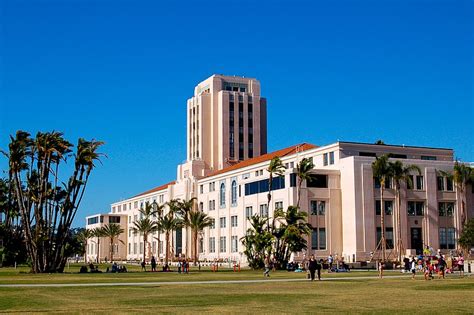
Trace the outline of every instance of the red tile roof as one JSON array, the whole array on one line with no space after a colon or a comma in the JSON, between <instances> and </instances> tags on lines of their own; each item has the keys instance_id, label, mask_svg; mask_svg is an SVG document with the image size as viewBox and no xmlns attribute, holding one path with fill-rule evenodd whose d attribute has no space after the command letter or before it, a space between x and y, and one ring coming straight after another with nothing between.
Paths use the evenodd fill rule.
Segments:
<instances>
[{"instance_id":1,"label":"red tile roof","mask_svg":"<svg viewBox=\"0 0 474 315\"><path fill-rule=\"evenodd\" d=\"M217 175L242 168L263 162L268 161L276 157L282 157L300 152L306 151L318 147L318 146L308 143L303 143L289 147L269 153L253 158L245 160L233 165L214 172L205 177L209 177Z\"/></svg>"},{"instance_id":2,"label":"red tile roof","mask_svg":"<svg viewBox=\"0 0 474 315\"><path fill-rule=\"evenodd\" d=\"M130 198L134 198L151 193L163 190L168 188L168 186L176 184L175 183L175 181L172 181L168 183L161 186L156 187L152 189L139 194L132 197Z\"/></svg>"}]
</instances>

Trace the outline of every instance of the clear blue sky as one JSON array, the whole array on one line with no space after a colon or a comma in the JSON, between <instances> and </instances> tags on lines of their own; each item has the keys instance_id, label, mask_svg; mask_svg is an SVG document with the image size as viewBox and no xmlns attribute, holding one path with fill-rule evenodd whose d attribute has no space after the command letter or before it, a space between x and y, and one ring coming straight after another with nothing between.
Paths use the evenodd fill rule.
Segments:
<instances>
[{"instance_id":1,"label":"clear blue sky","mask_svg":"<svg viewBox=\"0 0 474 315\"><path fill-rule=\"evenodd\" d=\"M91 183L74 224L83 226L85 215L108 211L111 203L175 179L176 165L185 159L185 105L197 83L215 73L256 77L262 82L262 93L268 100L269 151L302 142L324 145L338 140L372 142L382 138L386 143L454 148L457 157L465 161L474 161L473 136L473 85L474 1L469 1L271 1L100 1L42 1L0 0L0 148L7 149L8 135L21 128L35 134L38 130L61 130L74 143L78 137L95 138L107 142L102 150L109 156L92 175ZM0 157L0 170L6 170L6 160Z\"/></svg>"}]
</instances>

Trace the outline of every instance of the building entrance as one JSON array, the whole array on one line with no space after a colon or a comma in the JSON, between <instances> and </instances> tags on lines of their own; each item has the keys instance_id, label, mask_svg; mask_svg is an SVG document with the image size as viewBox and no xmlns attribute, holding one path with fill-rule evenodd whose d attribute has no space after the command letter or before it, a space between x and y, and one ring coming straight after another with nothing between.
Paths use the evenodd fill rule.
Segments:
<instances>
[{"instance_id":1,"label":"building entrance","mask_svg":"<svg viewBox=\"0 0 474 315\"><path fill-rule=\"evenodd\" d=\"M422 228L411 228L411 248L416 250L416 253L417 255L422 254L423 250L422 230Z\"/></svg>"}]
</instances>

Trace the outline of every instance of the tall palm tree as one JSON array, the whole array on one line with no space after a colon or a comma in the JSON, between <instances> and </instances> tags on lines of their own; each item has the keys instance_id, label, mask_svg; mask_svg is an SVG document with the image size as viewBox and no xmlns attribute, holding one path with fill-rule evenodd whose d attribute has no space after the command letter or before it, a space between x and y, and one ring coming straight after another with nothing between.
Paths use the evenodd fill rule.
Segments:
<instances>
[{"instance_id":1,"label":"tall palm tree","mask_svg":"<svg viewBox=\"0 0 474 315\"><path fill-rule=\"evenodd\" d=\"M182 220L183 219L182 212L180 206L180 199L176 198L178 199L173 199L169 200L166 204L167 204L169 210L167 214L165 215L171 218L177 218ZM172 253L173 252L174 254L175 248L174 243L174 239L171 234L171 243L170 248ZM173 262L173 257L176 255L172 255L171 259ZM177 231L177 228L173 230L173 231Z\"/></svg>"},{"instance_id":2,"label":"tall palm tree","mask_svg":"<svg viewBox=\"0 0 474 315\"><path fill-rule=\"evenodd\" d=\"M160 245L161 241L160 238L160 234L162 231L161 227L159 224L159 218L161 218L163 216L165 207L165 204L159 205L156 201L152 203L153 209L154 207L153 217L157 219L155 220L157 227L157 231L158 233L156 238L158 242L158 247L157 251L158 253L158 257L160 254Z\"/></svg>"},{"instance_id":3,"label":"tall palm tree","mask_svg":"<svg viewBox=\"0 0 474 315\"><path fill-rule=\"evenodd\" d=\"M191 228L193 237L194 259L194 263L196 264L198 260L197 240L199 232L203 230L205 228L212 225L212 220L208 215L204 213L199 211L196 212L192 211L194 212L190 212L189 219L189 227Z\"/></svg>"},{"instance_id":4,"label":"tall palm tree","mask_svg":"<svg viewBox=\"0 0 474 315\"><path fill-rule=\"evenodd\" d=\"M397 202L397 206L394 215L394 219L396 231L396 237L397 239L395 249L397 253L399 263L401 261L402 251L403 248L401 228L401 198L400 194L401 186L401 182L403 181L408 184L413 185L411 173L416 172L420 175L422 170L416 165L405 165L400 161L398 160L393 162L389 162L390 172L394 182Z\"/></svg>"},{"instance_id":5,"label":"tall palm tree","mask_svg":"<svg viewBox=\"0 0 474 315\"><path fill-rule=\"evenodd\" d=\"M183 220L183 225L186 230L185 246L186 248L185 256L188 257L188 232L190 225L190 214L192 213L195 206L195 202L198 198L194 197L188 200L183 200L179 201L179 204L180 212L182 216Z\"/></svg>"},{"instance_id":6,"label":"tall palm tree","mask_svg":"<svg viewBox=\"0 0 474 315\"><path fill-rule=\"evenodd\" d=\"M97 253L96 262L99 263L100 263L100 238L104 236L104 231L102 227L98 227L93 229L92 230L92 237L96 237L97 239Z\"/></svg>"},{"instance_id":7,"label":"tall palm tree","mask_svg":"<svg viewBox=\"0 0 474 315\"><path fill-rule=\"evenodd\" d=\"M78 238L82 243L83 244L84 262L87 263L87 250L88 240L94 236L93 234L93 230L91 229L84 229L79 233Z\"/></svg>"},{"instance_id":8,"label":"tall palm tree","mask_svg":"<svg viewBox=\"0 0 474 315\"><path fill-rule=\"evenodd\" d=\"M310 177L310 172L314 167L312 160L307 158L303 158L297 165L298 188L298 196L297 203L296 207L299 208L301 193L301 188L303 181L308 180Z\"/></svg>"},{"instance_id":9,"label":"tall palm tree","mask_svg":"<svg viewBox=\"0 0 474 315\"><path fill-rule=\"evenodd\" d=\"M381 220L381 238L377 247L378 249L380 244L382 255L382 263L384 263L386 259L386 249L385 226L385 209L383 197L385 186L386 181L390 179L391 174L391 170L388 163L389 157L388 155L383 155L375 158L377 159L372 163L373 176L379 181L380 185Z\"/></svg>"},{"instance_id":10,"label":"tall palm tree","mask_svg":"<svg viewBox=\"0 0 474 315\"><path fill-rule=\"evenodd\" d=\"M124 232L124 230L119 224L115 224L113 223L111 224L107 224L102 227L102 230L103 236L109 238L110 257L110 261L113 262L113 256L115 240ZM120 240L118 240L122 243L124 242Z\"/></svg>"},{"instance_id":11,"label":"tall palm tree","mask_svg":"<svg viewBox=\"0 0 474 315\"><path fill-rule=\"evenodd\" d=\"M153 233L159 230L159 226L157 222L152 220L150 216L145 216L139 220L134 222L132 229L135 233L139 233L143 235L143 262L147 261L146 260L146 247L148 240L148 236Z\"/></svg>"},{"instance_id":12,"label":"tall palm tree","mask_svg":"<svg viewBox=\"0 0 474 315\"><path fill-rule=\"evenodd\" d=\"M269 216L270 206L272 195L272 186L274 175L281 176L284 174L286 168L283 164L281 160L277 155L276 157L272 158L267 169L268 174L269 172L268 186L267 203L268 219L269 221ZM266 229L270 230L270 225L268 224ZM274 224L272 224L272 229L274 228Z\"/></svg>"},{"instance_id":13,"label":"tall palm tree","mask_svg":"<svg viewBox=\"0 0 474 315\"><path fill-rule=\"evenodd\" d=\"M182 227L182 219L173 217L174 216L166 215L164 216L159 218L158 222L159 226L160 229L164 231L165 235L166 248L165 259L165 264L168 264L170 251L170 234L177 229Z\"/></svg>"}]
</instances>

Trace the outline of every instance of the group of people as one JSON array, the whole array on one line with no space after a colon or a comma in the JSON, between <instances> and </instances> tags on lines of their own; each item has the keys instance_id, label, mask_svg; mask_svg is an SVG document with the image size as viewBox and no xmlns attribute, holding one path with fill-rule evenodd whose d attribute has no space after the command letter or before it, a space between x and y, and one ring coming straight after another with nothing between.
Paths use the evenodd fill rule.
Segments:
<instances>
[{"instance_id":1,"label":"group of people","mask_svg":"<svg viewBox=\"0 0 474 315\"><path fill-rule=\"evenodd\" d=\"M464 258L462 253L459 254L457 258L451 259L449 266L444 255L440 253L435 256L425 256L421 255L417 257L413 256L410 260L407 256L404 260L404 266L405 272L412 272L412 279L416 279L415 278L417 272L422 272L425 280L430 280L434 278L434 274L438 274L438 278L445 278L446 272L452 273L455 266L459 271L462 278L464 275Z\"/></svg>"}]
</instances>

